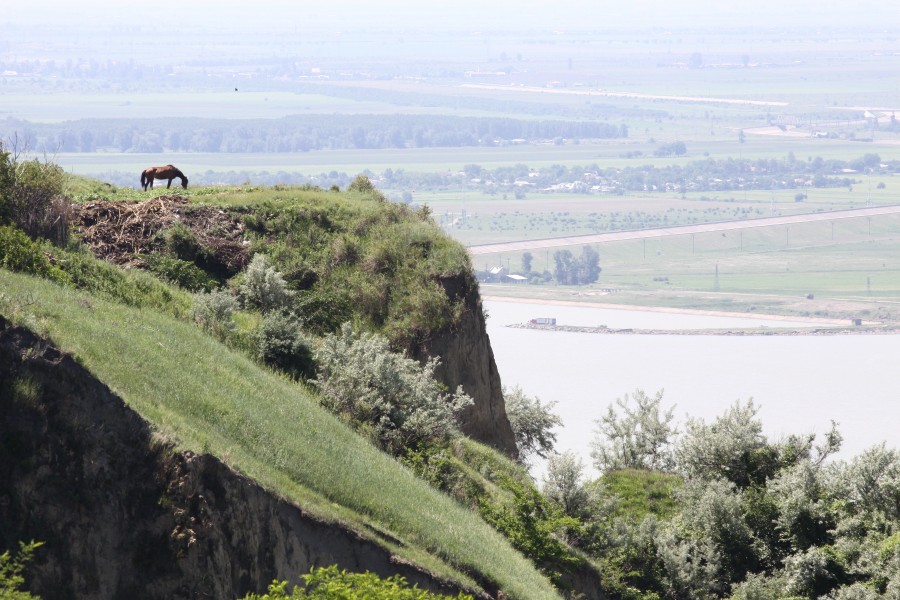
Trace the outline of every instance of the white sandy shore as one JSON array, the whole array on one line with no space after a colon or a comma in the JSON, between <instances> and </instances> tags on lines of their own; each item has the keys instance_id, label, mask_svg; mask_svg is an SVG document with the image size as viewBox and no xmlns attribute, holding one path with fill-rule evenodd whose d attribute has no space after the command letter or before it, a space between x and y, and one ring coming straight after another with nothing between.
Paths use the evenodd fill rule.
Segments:
<instances>
[{"instance_id":1,"label":"white sandy shore","mask_svg":"<svg viewBox=\"0 0 900 600\"><path fill-rule=\"evenodd\" d=\"M555 306L565 306L614 310L651 312L729 317L782 321L788 321L837 326L848 326L851 324L845 319L833 319L813 317L792 316L765 314L680 308L643 306L635 305L601 303L585 301L552 300L528 298L485 295L481 297L484 301Z\"/></svg>"}]
</instances>

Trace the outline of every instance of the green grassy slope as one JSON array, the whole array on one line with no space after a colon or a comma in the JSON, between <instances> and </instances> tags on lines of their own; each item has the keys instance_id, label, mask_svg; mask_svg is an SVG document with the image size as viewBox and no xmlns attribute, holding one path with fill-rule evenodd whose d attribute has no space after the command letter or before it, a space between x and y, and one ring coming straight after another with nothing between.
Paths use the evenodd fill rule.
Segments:
<instances>
[{"instance_id":1,"label":"green grassy slope","mask_svg":"<svg viewBox=\"0 0 900 600\"><path fill-rule=\"evenodd\" d=\"M319 406L307 389L261 368L244 356L226 349L193 326L148 310L137 310L66 289L45 281L0 270L0 314L51 338L58 347L72 355L181 448L215 454L240 471L320 516L344 522L361 530L383 531L399 541L394 551L445 576L466 582L465 573L480 573L515 598L558 598L550 583L476 515L418 479L392 459L371 446Z\"/></svg>"}]
</instances>

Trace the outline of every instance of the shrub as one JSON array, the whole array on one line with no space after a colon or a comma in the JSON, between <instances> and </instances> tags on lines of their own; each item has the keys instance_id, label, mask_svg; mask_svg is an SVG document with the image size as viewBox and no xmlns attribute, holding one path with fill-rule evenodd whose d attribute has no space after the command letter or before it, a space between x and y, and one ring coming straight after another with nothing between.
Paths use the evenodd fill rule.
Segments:
<instances>
[{"instance_id":1,"label":"shrub","mask_svg":"<svg viewBox=\"0 0 900 600\"><path fill-rule=\"evenodd\" d=\"M345 570L339 570L335 564L331 566L315 568L308 574L303 576L305 584L302 588L296 585L289 594L286 581L275 581L268 587L268 591L265 595L249 594L242 600L267 600L310 599L331 600L335 599L346 600L450 600L452 597L420 590L417 585L410 587L403 576L395 575L383 580L374 573L350 573ZM471 595L461 593L453 597L457 600L473 600Z\"/></svg>"},{"instance_id":2,"label":"shrub","mask_svg":"<svg viewBox=\"0 0 900 600\"><path fill-rule=\"evenodd\" d=\"M63 252L60 264L74 286L114 301L138 308L153 308L177 317L190 315L192 304L190 295L161 281L148 273L134 269L126 271L83 252Z\"/></svg>"},{"instance_id":3,"label":"shrub","mask_svg":"<svg viewBox=\"0 0 900 600\"><path fill-rule=\"evenodd\" d=\"M684 435L675 451L678 467L686 476L709 480L723 478L743 487L752 481L760 483L765 481L765 473L760 472L758 459L764 458L761 453L767 446L762 430L762 423L757 417L758 407L750 399L744 404L737 402L708 426L703 420L689 419Z\"/></svg>"},{"instance_id":4,"label":"shrub","mask_svg":"<svg viewBox=\"0 0 900 600\"><path fill-rule=\"evenodd\" d=\"M309 379L315 374L314 362L312 355L311 345L302 332L301 326L297 319L294 315L278 312L271 312L264 316L258 332L257 357L261 362L286 373L295 378Z\"/></svg>"},{"instance_id":5,"label":"shrub","mask_svg":"<svg viewBox=\"0 0 900 600\"><path fill-rule=\"evenodd\" d=\"M151 254L143 257L147 264L150 271L165 280L193 292L203 291L207 292L216 287L218 282L192 262L178 258L174 258L157 254Z\"/></svg>"},{"instance_id":6,"label":"shrub","mask_svg":"<svg viewBox=\"0 0 900 600\"><path fill-rule=\"evenodd\" d=\"M59 282L67 282L67 277L57 266L52 264L41 248L39 244L33 241L18 228L6 226L0 226L0 267L16 272L26 273Z\"/></svg>"},{"instance_id":7,"label":"shrub","mask_svg":"<svg viewBox=\"0 0 900 600\"><path fill-rule=\"evenodd\" d=\"M832 565L832 561L827 551L821 548L815 547L805 552L801 552L789 557L785 561L785 592L793 595L811 597L817 597L831 590L835 584L835 576L829 569Z\"/></svg>"},{"instance_id":8,"label":"shrub","mask_svg":"<svg viewBox=\"0 0 900 600\"><path fill-rule=\"evenodd\" d=\"M592 443L592 455L597 469L603 472L620 469L641 469L670 470L673 465L671 445L677 431L671 424L673 417L673 408L661 413L662 390L653 399L641 390L636 390L631 399L627 394L615 402L623 414L619 415L613 406L609 406L607 414L597 421L597 437ZM632 398L635 406L631 405Z\"/></svg>"},{"instance_id":9,"label":"shrub","mask_svg":"<svg viewBox=\"0 0 900 600\"><path fill-rule=\"evenodd\" d=\"M524 459L533 454L544 458L553 450L557 435L551 431L556 427L561 426L562 422L559 416L550 411L556 402L542 404L539 398L526 395L518 386L509 391L504 388L503 393L507 415L515 437L520 458Z\"/></svg>"},{"instance_id":10,"label":"shrub","mask_svg":"<svg viewBox=\"0 0 900 600\"><path fill-rule=\"evenodd\" d=\"M260 309L263 313L278 309L287 308L294 295L292 291L288 290L287 285L282 275L273 267L269 266L267 257L263 254L255 254L247 269L240 285L240 292L245 304Z\"/></svg>"},{"instance_id":11,"label":"shrub","mask_svg":"<svg viewBox=\"0 0 900 600\"><path fill-rule=\"evenodd\" d=\"M15 224L33 238L45 238L59 246L64 246L68 239L68 230L71 217L71 209L68 202L63 196L65 173L61 167L53 163L36 160L21 161L16 154L8 152L0 143L0 224Z\"/></svg>"},{"instance_id":12,"label":"shrub","mask_svg":"<svg viewBox=\"0 0 900 600\"><path fill-rule=\"evenodd\" d=\"M565 514L575 517L584 515L590 499L589 494L583 483L584 464L572 451L549 457L542 491L547 498L562 508Z\"/></svg>"},{"instance_id":13,"label":"shrub","mask_svg":"<svg viewBox=\"0 0 900 600\"><path fill-rule=\"evenodd\" d=\"M360 174L349 184L347 190L353 192L359 192L368 195L374 199L381 201L386 202L387 198L376 188L369 178L364 175Z\"/></svg>"},{"instance_id":14,"label":"shrub","mask_svg":"<svg viewBox=\"0 0 900 600\"><path fill-rule=\"evenodd\" d=\"M379 335L355 333L349 324L345 324L338 333L328 335L315 353L319 373L313 383L321 391L323 405L358 428L369 431L376 442L384 449L396 453L401 449L415 446L426 440L444 438L457 430L456 415L464 408L472 403L472 399L460 390L453 394L446 393L442 385L434 379L433 374L439 361L435 357L423 365L401 354L390 351L387 339Z\"/></svg>"},{"instance_id":15,"label":"shrub","mask_svg":"<svg viewBox=\"0 0 900 600\"><path fill-rule=\"evenodd\" d=\"M228 292L224 290L216 290L208 293L198 294L195 298L193 313L194 319L202 328L219 336L234 330L236 326L233 320L233 314L238 306L236 299Z\"/></svg>"},{"instance_id":16,"label":"shrub","mask_svg":"<svg viewBox=\"0 0 900 600\"><path fill-rule=\"evenodd\" d=\"M200 244L194 232L186 225L179 220L171 227L159 233L163 236L165 250L176 258L186 261L193 262L204 254L205 250Z\"/></svg>"},{"instance_id":17,"label":"shrub","mask_svg":"<svg viewBox=\"0 0 900 600\"><path fill-rule=\"evenodd\" d=\"M583 563L583 559L576 555L561 539L578 535L581 525L577 520L564 514L562 510L546 500L534 486L520 483L508 478L500 478L499 485L513 494L512 504L500 504L481 497L479 509L482 517L509 540L513 547L525 554L557 587L561 585L564 575Z\"/></svg>"}]
</instances>

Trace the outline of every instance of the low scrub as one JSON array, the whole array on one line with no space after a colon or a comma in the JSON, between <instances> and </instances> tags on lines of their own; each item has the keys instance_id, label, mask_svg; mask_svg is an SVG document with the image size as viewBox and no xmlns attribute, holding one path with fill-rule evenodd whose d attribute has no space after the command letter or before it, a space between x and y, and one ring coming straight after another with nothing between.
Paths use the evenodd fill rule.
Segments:
<instances>
[{"instance_id":1,"label":"low scrub","mask_svg":"<svg viewBox=\"0 0 900 600\"><path fill-rule=\"evenodd\" d=\"M409 586L402 576L394 576L383 579L372 573L350 573L345 570L340 570L335 566L313 569L310 573L303 576L304 587L296 586L288 593L286 581L272 583L269 587L267 593L262 595L250 594L241 600L331 600L335 599L354 600L473 600L471 595L461 593L452 597L420 590L417 586Z\"/></svg>"}]
</instances>

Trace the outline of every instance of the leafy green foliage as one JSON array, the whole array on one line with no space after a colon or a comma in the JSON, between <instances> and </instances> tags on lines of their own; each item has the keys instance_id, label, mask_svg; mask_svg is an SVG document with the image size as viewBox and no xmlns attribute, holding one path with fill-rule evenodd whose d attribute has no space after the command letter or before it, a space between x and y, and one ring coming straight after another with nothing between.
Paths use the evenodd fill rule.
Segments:
<instances>
[{"instance_id":1,"label":"leafy green foliage","mask_svg":"<svg viewBox=\"0 0 900 600\"><path fill-rule=\"evenodd\" d=\"M150 271L162 279L191 292L207 292L218 286L218 282L193 262L154 253L143 257Z\"/></svg>"},{"instance_id":2,"label":"leafy green foliage","mask_svg":"<svg viewBox=\"0 0 900 600\"><path fill-rule=\"evenodd\" d=\"M396 575L383 579L373 573L353 573L338 569L336 565L326 567L313 568L310 573L303 576L304 582L303 588L295 585L289 594L287 590L288 583L275 581L269 587L267 593L262 595L250 594L241 600L287 600L291 599L352 600L449 600L473 600L471 595L460 593L452 597L421 590L416 586L410 587L402 576Z\"/></svg>"},{"instance_id":3,"label":"leafy green foliage","mask_svg":"<svg viewBox=\"0 0 900 600\"><path fill-rule=\"evenodd\" d=\"M225 290L215 290L208 293L203 293L196 295L193 310L193 316L196 323L202 328L221 340L225 340L230 332L235 330L236 324L233 318L234 313L238 308L238 302L232 294Z\"/></svg>"},{"instance_id":4,"label":"leafy green foliage","mask_svg":"<svg viewBox=\"0 0 900 600\"><path fill-rule=\"evenodd\" d=\"M199 242L193 231L181 221L177 221L171 227L160 232L159 235L163 238L165 250L171 255L178 259L190 262L194 262L206 252Z\"/></svg>"},{"instance_id":5,"label":"leafy green foliage","mask_svg":"<svg viewBox=\"0 0 900 600\"><path fill-rule=\"evenodd\" d=\"M560 454L555 454L548 457L547 468L543 484L542 491L546 498L561 508L566 515L577 517L581 516L585 513L590 499L588 490L584 487L584 463L571 451Z\"/></svg>"},{"instance_id":6,"label":"leafy green foliage","mask_svg":"<svg viewBox=\"0 0 900 600\"><path fill-rule=\"evenodd\" d=\"M756 416L759 408L749 399L744 405L737 402L711 424L695 419L688 420L685 433L676 450L676 457L679 468L686 476L706 480L723 478L742 486L752 482L764 482L767 473L771 473L766 458L767 443L762 431L762 423Z\"/></svg>"},{"instance_id":7,"label":"leafy green foliage","mask_svg":"<svg viewBox=\"0 0 900 600\"><path fill-rule=\"evenodd\" d=\"M555 402L542 404L539 398L526 395L518 386L511 390L503 389L506 412L515 437L520 458L524 460L531 455L546 457L553 450L557 435L551 430L563 424L559 416L551 412Z\"/></svg>"},{"instance_id":8,"label":"leafy green foliage","mask_svg":"<svg viewBox=\"0 0 900 600\"><path fill-rule=\"evenodd\" d=\"M32 560L35 552L44 543L33 541L27 543L19 542L19 551L15 554L11 554L9 550L0 555L0 597L4 600L36 600L38 597L20 589L24 584L23 571Z\"/></svg>"},{"instance_id":9,"label":"leafy green foliage","mask_svg":"<svg viewBox=\"0 0 900 600\"><path fill-rule=\"evenodd\" d=\"M662 390L652 398L638 388L630 398L627 394L622 398L616 400L616 404L621 412L621 416L613 406L609 406L607 413L597 421L597 437L592 444L592 455L597 469L604 472L622 469L649 469L667 471L673 467L672 447L673 439L677 432L672 424L674 407L661 413ZM631 406L632 398L635 406Z\"/></svg>"},{"instance_id":10,"label":"leafy green foliage","mask_svg":"<svg viewBox=\"0 0 900 600\"><path fill-rule=\"evenodd\" d=\"M574 553L562 540L578 535L581 525L578 520L565 515L562 510L550 502L532 485L526 485L511 479L504 478L499 481L502 488L513 495L512 503L494 503L482 497L479 508L482 517L510 540L513 546L532 560L538 568L558 586L562 585L564 574L584 563L584 559Z\"/></svg>"},{"instance_id":11,"label":"leafy green foliage","mask_svg":"<svg viewBox=\"0 0 900 600\"><path fill-rule=\"evenodd\" d=\"M288 289L282 274L269 264L267 257L263 254L256 254L244 274L240 286L240 295L246 305L259 309L264 313L276 310L289 308L294 293Z\"/></svg>"},{"instance_id":12,"label":"leafy green foliage","mask_svg":"<svg viewBox=\"0 0 900 600\"><path fill-rule=\"evenodd\" d=\"M39 243L32 241L23 231L11 226L0 226L0 267L8 269L12 271L25 273L59 282L64 282L68 279L59 267L52 264Z\"/></svg>"},{"instance_id":13,"label":"leafy green foliage","mask_svg":"<svg viewBox=\"0 0 900 600\"><path fill-rule=\"evenodd\" d=\"M339 333L327 335L315 352L318 374L313 383L320 391L323 405L361 430L368 431L373 440L386 450L396 453L403 448L413 447L427 440L444 438L456 431L456 415L473 401L461 389L452 394L446 393L432 375L439 361L434 357L424 365L390 350L387 339L380 335L355 333L351 325L345 324Z\"/></svg>"},{"instance_id":14,"label":"leafy green foliage","mask_svg":"<svg viewBox=\"0 0 900 600\"><path fill-rule=\"evenodd\" d=\"M16 147L12 153L0 142L0 225L14 225L22 229L32 238L45 238L59 246L64 246L69 236L70 209L67 201L63 196L65 181L65 173L60 166L50 162L37 160L20 160Z\"/></svg>"},{"instance_id":15,"label":"leafy green foliage","mask_svg":"<svg viewBox=\"0 0 900 600\"><path fill-rule=\"evenodd\" d=\"M70 280L72 286L128 306L158 310L174 316L184 317L190 314L193 302L192 297L186 292L165 284L148 273L135 270L126 271L91 256L85 252L59 251L61 268Z\"/></svg>"},{"instance_id":16,"label":"leafy green foliage","mask_svg":"<svg viewBox=\"0 0 900 600\"><path fill-rule=\"evenodd\" d=\"M264 253L285 280L288 289L296 293L289 308L305 318L307 330L320 334L337 331L343 322L351 321L369 329L379 330L388 337L394 349L413 352L434 336L458 323L464 312L466 299L476 287L469 258L464 248L444 234L427 215L402 205L381 201L363 189L343 195L313 190L303 191L291 189L290 201L263 202L246 209L244 222L256 253Z\"/></svg>"},{"instance_id":17,"label":"leafy green foliage","mask_svg":"<svg viewBox=\"0 0 900 600\"><path fill-rule=\"evenodd\" d=\"M315 369L312 350L312 344L302 331L301 324L295 315L274 311L264 315L258 331L257 358L263 363L278 369L294 378L309 379L315 375Z\"/></svg>"}]
</instances>

